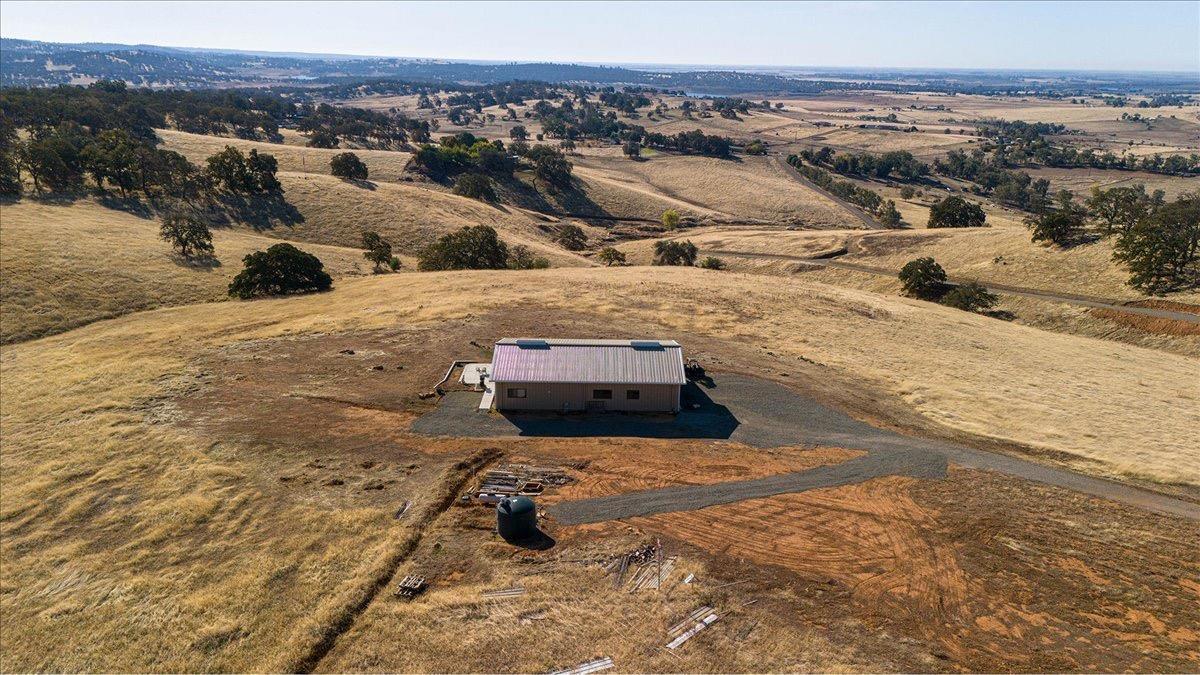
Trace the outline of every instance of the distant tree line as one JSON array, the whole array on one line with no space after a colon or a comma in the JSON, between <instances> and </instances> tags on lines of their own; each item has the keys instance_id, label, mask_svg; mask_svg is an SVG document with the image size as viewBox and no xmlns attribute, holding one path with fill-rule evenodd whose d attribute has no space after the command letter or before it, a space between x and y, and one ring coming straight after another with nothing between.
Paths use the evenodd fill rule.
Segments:
<instances>
[{"instance_id":1,"label":"distant tree line","mask_svg":"<svg viewBox=\"0 0 1200 675\"><path fill-rule=\"evenodd\" d=\"M123 82L100 81L86 87L65 85L46 89L9 88L0 90L0 109L12 125L21 128L56 127L65 122L72 122L95 132L118 128L143 141L151 141L155 129L171 126L182 131L216 135L229 135L247 139L281 140L278 130L280 126L295 121L302 113L304 107L273 92L242 90L155 90L127 88Z\"/></svg>"},{"instance_id":2,"label":"distant tree line","mask_svg":"<svg viewBox=\"0 0 1200 675\"><path fill-rule=\"evenodd\" d=\"M96 133L111 129L121 130L141 141L153 143L156 129L172 127L181 131L210 135L225 135L249 140L282 141L280 127L296 128L307 136L311 146L333 148L344 142L372 148L395 148L411 140L418 142L428 141L431 129L428 121L413 119L399 113L388 113L305 101L301 95L285 95L267 90L155 90L127 88L123 82L101 81L85 87L65 85L46 89L8 88L0 90L0 112L11 126L26 129L56 127L69 121Z\"/></svg>"},{"instance_id":3,"label":"distant tree line","mask_svg":"<svg viewBox=\"0 0 1200 675\"><path fill-rule=\"evenodd\" d=\"M989 155L980 148L969 154L957 149L950 151L946 157L935 161L934 166L937 172L947 176L976 183L974 189L978 194L989 196L1001 203L1029 211L1037 212L1043 210L1050 202L1050 183L1046 178L1033 179L1028 173L1010 170L993 155Z\"/></svg>"},{"instance_id":4,"label":"distant tree line","mask_svg":"<svg viewBox=\"0 0 1200 675\"><path fill-rule=\"evenodd\" d=\"M1065 125L1055 123L994 120L988 119L977 123L981 133L995 144L995 164L1007 167L1037 165L1061 168L1083 168L1136 170L1175 175L1200 174L1200 154L1192 153L1187 156L1178 154L1137 156L1130 153L1118 155L1110 151L1098 152L1089 148L1081 150L1073 147L1052 144L1045 136L1068 134Z\"/></svg>"},{"instance_id":5,"label":"distant tree line","mask_svg":"<svg viewBox=\"0 0 1200 675\"><path fill-rule=\"evenodd\" d=\"M869 153L837 153L829 147L823 147L819 150L805 149L798 153L803 160L812 164L826 167L839 174L884 179L895 177L904 180L914 180L929 174L930 166L916 159L909 151L893 151L877 155Z\"/></svg>"},{"instance_id":6,"label":"distant tree line","mask_svg":"<svg viewBox=\"0 0 1200 675\"><path fill-rule=\"evenodd\" d=\"M380 149L395 149L403 147L410 139L419 142L429 141L431 128L428 121L413 119L397 113L390 114L354 107L337 107L322 103L316 106L303 106L295 127L309 137L308 145L312 147L335 148L343 141L362 147Z\"/></svg>"},{"instance_id":7,"label":"distant tree line","mask_svg":"<svg viewBox=\"0 0 1200 675\"><path fill-rule=\"evenodd\" d=\"M643 126L630 124L618 120L614 111L606 111L582 95L576 102L566 98L558 107L547 101L538 101L532 108L532 113L541 123L546 135L552 138L575 140L586 138L636 144L641 147L645 147L688 154L696 154L723 158L732 155L732 142L726 137L705 134L699 130L668 135L647 131Z\"/></svg>"}]
</instances>

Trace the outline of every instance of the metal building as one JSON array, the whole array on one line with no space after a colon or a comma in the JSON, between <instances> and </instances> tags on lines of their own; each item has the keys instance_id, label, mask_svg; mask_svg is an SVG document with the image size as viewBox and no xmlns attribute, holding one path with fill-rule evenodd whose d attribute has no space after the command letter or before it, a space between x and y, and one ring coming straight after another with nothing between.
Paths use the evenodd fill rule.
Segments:
<instances>
[{"instance_id":1,"label":"metal building","mask_svg":"<svg viewBox=\"0 0 1200 675\"><path fill-rule=\"evenodd\" d=\"M525 339L502 339L495 344L491 372L495 407L500 410L677 412L680 408L681 387L686 383L681 347L677 342L666 340L619 340Z\"/></svg>"}]
</instances>

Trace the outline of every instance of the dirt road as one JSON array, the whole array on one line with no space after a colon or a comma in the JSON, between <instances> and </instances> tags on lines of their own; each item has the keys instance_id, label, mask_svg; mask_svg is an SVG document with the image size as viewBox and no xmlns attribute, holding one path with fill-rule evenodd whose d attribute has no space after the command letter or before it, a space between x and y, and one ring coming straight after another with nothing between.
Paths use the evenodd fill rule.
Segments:
<instances>
[{"instance_id":1,"label":"dirt road","mask_svg":"<svg viewBox=\"0 0 1200 675\"><path fill-rule=\"evenodd\" d=\"M1108 309L1157 318L1183 321L1193 323L1200 323L1200 315L1169 310L1127 305L1114 300L1089 296L1061 293L989 282L977 282L994 292L1059 302L1087 307ZM755 259L788 260L809 265L840 268L871 274L896 278L897 271L851 262L826 258L807 258L782 254L757 253L710 249L706 249L701 253ZM977 280L951 277L947 283L952 286Z\"/></svg>"},{"instance_id":2,"label":"dirt road","mask_svg":"<svg viewBox=\"0 0 1200 675\"><path fill-rule=\"evenodd\" d=\"M782 157L775 154L771 159L785 174L821 195L833 201L843 208L846 212L852 215L867 229L882 229L882 225L871 218L859 208L824 190L799 172Z\"/></svg>"}]
</instances>

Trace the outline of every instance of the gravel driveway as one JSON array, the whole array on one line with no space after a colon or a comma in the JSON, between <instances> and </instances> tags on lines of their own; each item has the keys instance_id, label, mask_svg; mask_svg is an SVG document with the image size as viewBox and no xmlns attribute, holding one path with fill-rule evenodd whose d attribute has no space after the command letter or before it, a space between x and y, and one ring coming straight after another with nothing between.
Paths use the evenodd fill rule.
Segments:
<instances>
[{"instance_id":1,"label":"gravel driveway","mask_svg":"<svg viewBox=\"0 0 1200 675\"><path fill-rule=\"evenodd\" d=\"M677 415L599 414L497 414L477 410L480 393L450 392L437 408L414 422L412 430L421 434L468 437L550 436L557 437L594 437L613 436L662 438L725 439L756 447L803 446L833 446L867 451L867 455L834 465L758 479L697 486L681 486L560 503L547 509L562 524L578 524L700 508L749 499L855 483L887 475L904 475L925 478L944 477L948 463L1003 473L1137 506L1149 510L1200 520L1200 505L1103 479L1095 478L1013 457L944 442L913 437L877 428L852 418L774 382L733 374L720 374L711 388L690 384L684 393L685 410ZM698 410L685 405L698 402Z\"/></svg>"}]
</instances>

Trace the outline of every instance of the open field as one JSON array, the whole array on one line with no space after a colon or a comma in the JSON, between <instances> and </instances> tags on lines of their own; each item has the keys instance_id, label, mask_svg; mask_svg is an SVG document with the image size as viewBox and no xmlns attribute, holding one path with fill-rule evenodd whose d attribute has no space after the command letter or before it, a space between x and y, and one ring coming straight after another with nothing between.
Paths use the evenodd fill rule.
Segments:
<instances>
[{"instance_id":1,"label":"open field","mask_svg":"<svg viewBox=\"0 0 1200 675\"><path fill-rule=\"evenodd\" d=\"M539 222L524 212L508 206L490 204L441 191L406 183L377 183L366 187L330 176L282 173L279 177L285 188L284 198L295 207L301 217L294 222L278 225L269 230L270 234L306 241L349 246L359 245L363 230L377 231L390 241L398 253L413 255L440 236L465 226L484 224L494 227L503 239L511 245L524 244L557 265L587 265L583 259L550 242L548 234L537 226Z\"/></svg>"},{"instance_id":2,"label":"open field","mask_svg":"<svg viewBox=\"0 0 1200 675\"><path fill-rule=\"evenodd\" d=\"M1090 169L1035 168L1027 171L1033 178L1045 178L1051 181L1052 190L1069 189L1081 198L1086 198L1094 186L1103 190L1118 187L1130 187L1137 184L1145 185L1148 193L1158 189L1163 190L1168 200L1178 198L1182 193L1200 191L1200 179L1178 176L1169 176L1144 172Z\"/></svg>"},{"instance_id":3,"label":"open field","mask_svg":"<svg viewBox=\"0 0 1200 675\"><path fill-rule=\"evenodd\" d=\"M397 151L353 149L327 149L307 147L299 144L306 139L293 133L285 134L285 143L281 144L195 134L165 129L159 129L158 133L163 142L163 147L181 153L191 161L202 166L208 157L219 152L229 145L247 152L252 149L271 154L277 158L280 172L307 173L330 175L330 161L332 157L343 152L352 151L368 166L370 180L392 182L400 180L405 166L411 157L409 153Z\"/></svg>"},{"instance_id":4,"label":"open field","mask_svg":"<svg viewBox=\"0 0 1200 675\"><path fill-rule=\"evenodd\" d=\"M578 175L585 179L627 185L629 190L663 195L699 215L715 215L729 220L762 221L782 224L800 222L816 227L834 227L849 220L840 208L826 196L802 185L785 174L766 157L743 157L735 161L700 157L663 155L642 161L614 158L610 160L584 156L576 161Z\"/></svg>"},{"instance_id":5,"label":"open field","mask_svg":"<svg viewBox=\"0 0 1200 675\"><path fill-rule=\"evenodd\" d=\"M952 276L1040 289L1067 294L1089 295L1118 300L1141 300L1149 297L1126 285L1128 275L1112 258L1111 242L1101 241L1064 250L1031 242L1026 228L1000 226L984 228L895 230L874 232L850 230L819 231L745 228L701 228L670 234L669 239L693 241L701 251L725 251L803 257L820 257L838 254L837 259L898 271L905 263L920 257L933 257ZM627 253L630 264L650 264L654 241L643 240L623 243L619 247ZM1185 292L1171 296L1180 302L1196 302L1197 293ZM756 261L736 260L731 256L725 262L741 266Z\"/></svg>"},{"instance_id":6,"label":"open field","mask_svg":"<svg viewBox=\"0 0 1200 675\"><path fill-rule=\"evenodd\" d=\"M678 470L681 455L710 481L813 466L846 458L839 449L752 451L734 444L644 440L420 438L404 430L430 404L416 400L452 358L487 357L484 347L501 334L588 334L618 320L639 334L673 334L707 364L780 380L887 425L987 443L1104 475L1131 475L1176 483L1187 493L1200 483L1190 458L1200 369L1195 360L1108 342L1051 334L935 306L798 280L684 269L627 268L525 272L407 274L344 280L331 294L148 311L4 349L3 359L3 504L5 663L13 669L286 670L298 662L326 670L445 670L456 661L478 670L532 670L566 666L608 653L632 670L667 668L675 660L651 649L660 631L701 602L719 602L726 625L688 650L674 668L749 667L878 670L1134 668L1177 670L1195 649L1194 567L1178 567L1195 526L977 472L931 484L898 479L630 523L641 531L662 534L705 583L646 602L624 592L603 603L605 580L596 568L560 563L531 578L539 560L572 559L637 543L626 525L551 530L557 549L516 554L490 539L487 512L444 511L441 499L471 472L460 460L486 447L565 463L592 462L569 497L698 480ZM423 573L436 581L427 598L405 605L373 590L394 573ZM479 601L475 593L521 581L530 591L509 609ZM329 650L320 638L362 597L369 608ZM1086 578L1069 551L1112 584L1074 612ZM772 557L760 546L756 513L786 526ZM558 620L553 636L519 620L543 609ZM1037 634L1045 652L1017 652L1013 640ZM1035 509L998 522L993 514L1018 502ZM748 589L720 592L715 581L754 578ZM762 597L761 607L738 609L744 593ZM1111 546L1113 518L1119 518L1122 546ZM438 630L447 642L422 642L421 635ZM994 571L1003 552L1010 561L999 578Z\"/></svg>"},{"instance_id":7,"label":"open field","mask_svg":"<svg viewBox=\"0 0 1200 675\"><path fill-rule=\"evenodd\" d=\"M0 341L10 343L59 332L101 319L159 307L226 300L228 284L241 269L243 256L276 243L275 239L240 230L215 229L213 235L216 263L192 264L177 257L159 236L159 221L101 205L88 199L69 204L22 202L4 206L0 238L0 302L4 303ZM299 247L318 256L335 280L370 273L372 267L363 259L361 250L303 242ZM405 264L410 268L416 261L406 257Z\"/></svg>"}]
</instances>

